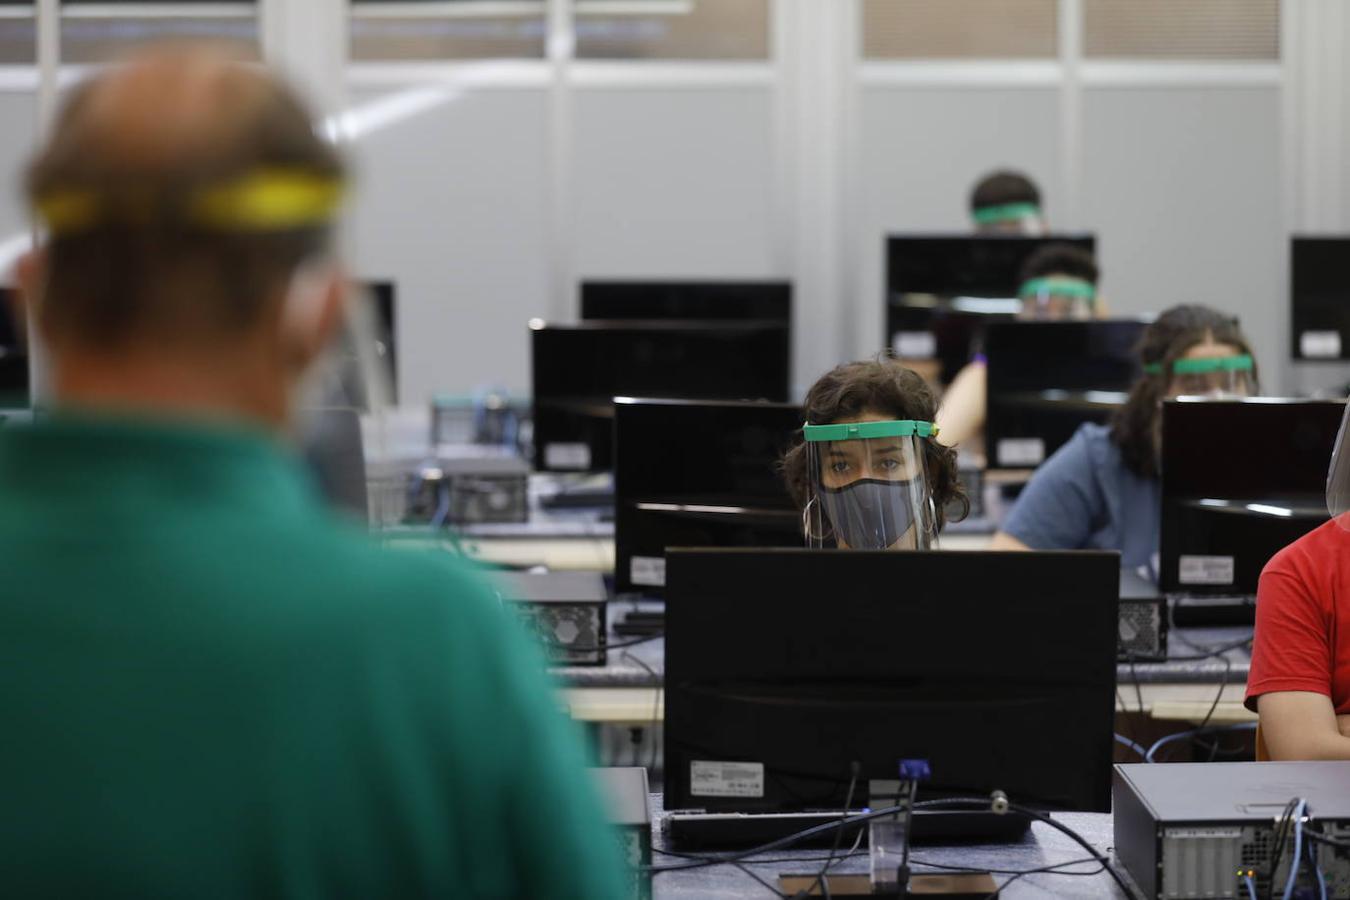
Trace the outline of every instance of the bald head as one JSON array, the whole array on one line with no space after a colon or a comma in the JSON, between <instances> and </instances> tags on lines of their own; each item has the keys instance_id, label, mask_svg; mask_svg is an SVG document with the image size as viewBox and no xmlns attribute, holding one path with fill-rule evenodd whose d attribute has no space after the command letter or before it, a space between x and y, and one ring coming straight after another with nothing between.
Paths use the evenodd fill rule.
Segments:
<instances>
[{"instance_id":1,"label":"bald head","mask_svg":"<svg viewBox=\"0 0 1350 900\"><path fill-rule=\"evenodd\" d=\"M290 89L263 68L234 60L216 50L180 46L143 53L75 88L57 117L51 136L28 170L28 200L48 227L49 239L21 277L41 335L51 354L58 393L90 400L114 395L121 405L228 407L279 423L285 417L287 392L321 346L332 327L314 328L313 322L337 322L342 283L330 254L332 223L341 189L342 165L333 148L315 134L309 114ZM284 314L297 296L317 297L299 317ZM295 322L306 322L310 333L297 339Z\"/></svg>"},{"instance_id":2,"label":"bald head","mask_svg":"<svg viewBox=\"0 0 1350 900\"><path fill-rule=\"evenodd\" d=\"M254 323L304 260L324 252L330 240L329 217L223 226L196 216L203 196L264 172L300 173L305 179L339 181L343 171L334 150L315 134L308 113L291 91L268 72L210 49L175 47L147 52L76 88L59 114L51 137L29 170L27 186L31 202L46 215L51 232L49 281L39 311L44 328L53 339L84 340L102 347L139 336L170 343L218 340Z\"/></svg>"}]
</instances>

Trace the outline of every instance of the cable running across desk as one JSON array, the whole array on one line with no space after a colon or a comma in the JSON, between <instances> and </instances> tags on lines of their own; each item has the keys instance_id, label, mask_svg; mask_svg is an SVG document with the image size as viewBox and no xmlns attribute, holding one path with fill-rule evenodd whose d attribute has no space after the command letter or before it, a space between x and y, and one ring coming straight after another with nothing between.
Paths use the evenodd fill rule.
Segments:
<instances>
[{"instance_id":1,"label":"cable running across desk","mask_svg":"<svg viewBox=\"0 0 1350 900\"><path fill-rule=\"evenodd\" d=\"M770 852L791 847L803 840L835 830L893 815L904 810L903 806L893 806L812 827L749 850L719 858L652 867L648 869L653 875L671 871L679 871L721 865L738 864ZM1107 856L1099 852L1085 839L1074 830L1039 811L1013 803L1007 803L1007 810L1041 822L1061 832L1084 848L1114 880L1127 897L1133 896L1122 876L1117 872ZM912 805L914 809L989 809L992 805L990 798L954 798L943 800L921 801Z\"/></svg>"}]
</instances>

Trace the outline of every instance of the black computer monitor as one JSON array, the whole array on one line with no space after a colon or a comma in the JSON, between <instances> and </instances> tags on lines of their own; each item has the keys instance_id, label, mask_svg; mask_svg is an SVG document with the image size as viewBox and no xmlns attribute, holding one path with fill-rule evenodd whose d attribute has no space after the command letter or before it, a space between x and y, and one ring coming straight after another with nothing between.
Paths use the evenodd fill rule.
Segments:
<instances>
[{"instance_id":1,"label":"black computer monitor","mask_svg":"<svg viewBox=\"0 0 1350 900\"><path fill-rule=\"evenodd\" d=\"M1291 357L1298 360L1350 360L1350 263L1350 237L1316 237L1296 236L1291 239L1290 273Z\"/></svg>"},{"instance_id":2,"label":"black computer monitor","mask_svg":"<svg viewBox=\"0 0 1350 900\"><path fill-rule=\"evenodd\" d=\"M969 359L983 323L1011 319L1016 313L1022 265L1033 252L1050 243L1067 243L1095 253L1095 239L1092 235L1068 234L1033 237L1010 235L912 235L888 235L886 253L886 333L890 352L907 359L931 358L941 361L941 380L947 384Z\"/></svg>"},{"instance_id":3,"label":"black computer monitor","mask_svg":"<svg viewBox=\"0 0 1350 900\"><path fill-rule=\"evenodd\" d=\"M394 282L378 280L357 281L354 286L360 291L362 297L372 305L372 323L375 328L375 354L383 365L391 393L391 402L398 403L397 330L396 290Z\"/></svg>"},{"instance_id":4,"label":"black computer monitor","mask_svg":"<svg viewBox=\"0 0 1350 900\"><path fill-rule=\"evenodd\" d=\"M1207 401L1183 398L1164 402L1162 418L1162 493L1159 582L1164 593L1209 596L1255 596L1261 571L1273 555L1328 519L1325 496L1327 471L1344 412L1344 402L1261 398L1242 401Z\"/></svg>"},{"instance_id":5,"label":"black computer monitor","mask_svg":"<svg viewBox=\"0 0 1350 900\"><path fill-rule=\"evenodd\" d=\"M631 399L623 397L615 403L614 433L615 535L616 549L615 590L663 597L666 546L803 546L802 520L777 467L803 421L801 408L791 404Z\"/></svg>"},{"instance_id":6,"label":"black computer monitor","mask_svg":"<svg viewBox=\"0 0 1350 900\"><path fill-rule=\"evenodd\" d=\"M919 797L984 796L999 788L1016 801L1048 809L1108 811L1110 800L1117 643L1118 553L1084 551L1042 553L671 549L667 555L665 714L666 808L760 813L839 809L844 805L853 762L860 763L859 780L895 779L900 759L927 759L933 772ZM731 784L717 782L725 763L739 763L743 779Z\"/></svg>"},{"instance_id":7,"label":"black computer monitor","mask_svg":"<svg viewBox=\"0 0 1350 900\"><path fill-rule=\"evenodd\" d=\"M786 281L648 281L586 280L580 286L580 312L582 320L677 319L713 320L726 319L778 321L790 326L791 316L792 284Z\"/></svg>"},{"instance_id":8,"label":"black computer monitor","mask_svg":"<svg viewBox=\"0 0 1350 900\"><path fill-rule=\"evenodd\" d=\"M790 389L788 329L781 324L756 321L654 321L590 322L566 326L532 325L532 366L535 467L541 471L609 471L612 467L613 397L620 396L787 401Z\"/></svg>"},{"instance_id":9,"label":"black computer monitor","mask_svg":"<svg viewBox=\"0 0 1350 900\"><path fill-rule=\"evenodd\" d=\"M985 331L984 350L987 361L986 451L989 469L1035 468L1057 450L1086 422L1105 423L1141 374L1136 348L1148 323L1137 320L1104 320L1081 322L1007 322L991 324Z\"/></svg>"},{"instance_id":10,"label":"black computer monitor","mask_svg":"<svg viewBox=\"0 0 1350 900\"><path fill-rule=\"evenodd\" d=\"M21 409L31 406L30 364L25 337L26 329L16 318L19 313L15 288L0 287L0 408Z\"/></svg>"}]
</instances>

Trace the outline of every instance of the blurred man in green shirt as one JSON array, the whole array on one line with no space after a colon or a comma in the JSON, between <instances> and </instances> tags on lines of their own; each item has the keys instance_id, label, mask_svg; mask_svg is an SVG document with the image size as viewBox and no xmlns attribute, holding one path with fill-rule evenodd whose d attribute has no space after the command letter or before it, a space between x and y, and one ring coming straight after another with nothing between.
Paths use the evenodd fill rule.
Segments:
<instances>
[{"instance_id":1,"label":"blurred man in green shirt","mask_svg":"<svg viewBox=\"0 0 1350 900\"><path fill-rule=\"evenodd\" d=\"M53 373L52 413L33 426L0 432L0 768L0 890L12 897L618 897L617 856L599 816L577 736L560 715L536 654L477 577L452 560L385 551L326 515L284 442L297 386L339 322L344 280L328 245L342 187L342 165L289 91L264 72L200 50L153 51L74 90L28 176L27 193L50 238L18 271Z\"/></svg>"}]
</instances>

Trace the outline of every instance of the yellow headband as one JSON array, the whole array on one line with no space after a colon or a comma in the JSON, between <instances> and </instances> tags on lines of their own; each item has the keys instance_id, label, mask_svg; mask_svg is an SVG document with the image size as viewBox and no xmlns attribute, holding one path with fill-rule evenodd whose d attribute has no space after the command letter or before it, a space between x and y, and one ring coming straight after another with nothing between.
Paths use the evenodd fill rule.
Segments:
<instances>
[{"instance_id":1,"label":"yellow headband","mask_svg":"<svg viewBox=\"0 0 1350 900\"><path fill-rule=\"evenodd\" d=\"M260 169L225 183L200 189L192 194L182 206L184 220L192 224L221 231L260 232L286 230L320 225L332 219L342 199L344 186L341 180L298 169L267 168ZM36 199L37 212L53 235L67 234L97 226L105 220L121 220L129 224L143 224L159 217L147 197L143 203L127 203L128 198L119 197L115 205L94 189L54 189Z\"/></svg>"}]
</instances>

